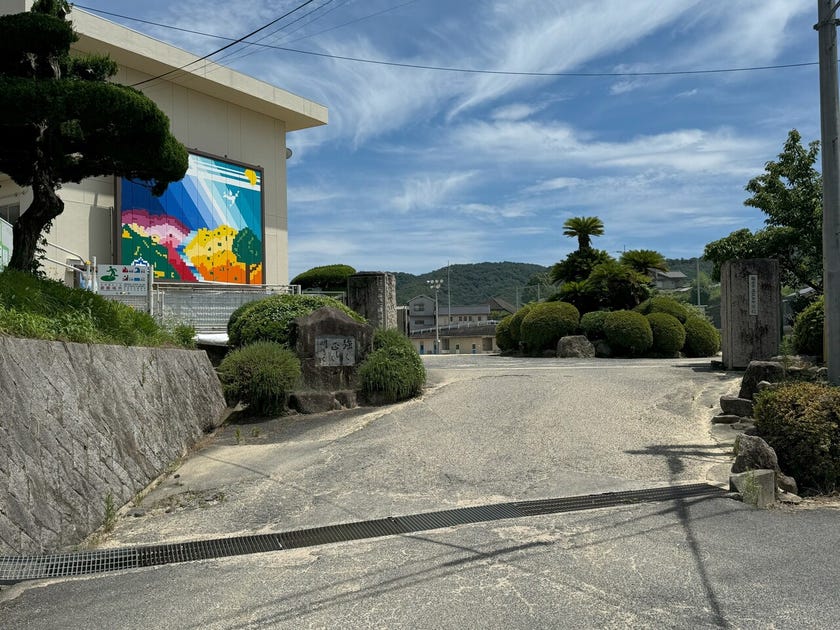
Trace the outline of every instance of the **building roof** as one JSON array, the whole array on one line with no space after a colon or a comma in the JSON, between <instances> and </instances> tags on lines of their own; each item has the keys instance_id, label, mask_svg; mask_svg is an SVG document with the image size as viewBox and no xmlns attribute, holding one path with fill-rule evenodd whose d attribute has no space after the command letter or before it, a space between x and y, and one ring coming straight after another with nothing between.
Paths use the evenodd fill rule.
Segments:
<instances>
[{"instance_id":1,"label":"building roof","mask_svg":"<svg viewBox=\"0 0 840 630\"><path fill-rule=\"evenodd\" d=\"M516 312L517 310L515 306L502 298L498 297L493 297L487 302L491 310L500 310L505 311L512 314Z\"/></svg>"},{"instance_id":2,"label":"building roof","mask_svg":"<svg viewBox=\"0 0 840 630\"><path fill-rule=\"evenodd\" d=\"M687 275L682 272L678 271L664 271L653 269L653 270L658 277L663 277L671 279L684 279L688 277Z\"/></svg>"},{"instance_id":3,"label":"building roof","mask_svg":"<svg viewBox=\"0 0 840 630\"><path fill-rule=\"evenodd\" d=\"M198 61L200 57L74 7L69 17L80 37L72 49L87 53L107 54L120 65L140 71L154 77L166 74L165 81L229 102L285 122L287 132L323 125L328 122L327 108L319 104L209 60ZM6 0L0 10L12 3ZM32 4L26 1L27 8Z\"/></svg>"}]
</instances>

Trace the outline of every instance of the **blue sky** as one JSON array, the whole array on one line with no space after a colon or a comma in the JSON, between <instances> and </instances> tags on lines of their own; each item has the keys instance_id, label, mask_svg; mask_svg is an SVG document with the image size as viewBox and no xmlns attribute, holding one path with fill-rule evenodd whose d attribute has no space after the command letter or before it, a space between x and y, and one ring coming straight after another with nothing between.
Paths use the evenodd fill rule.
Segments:
<instances>
[{"instance_id":1,"label":"blue sky","mask_svg":"<svg viewBox=\"0 0 840 630\"><path fill-rule=\"evenodd\" d=\"M424 273L448 264L506 260L551 265L577 246L561 232L567 217L598 215L607 231L593 244L612 253L627 249L656 249L669 258L700 255L705 244L743 227L760 228L764 215L743 205L746 183L779 153L789 130L797 127L806 142L819 138L818 66L741 72L656 76L546 77L437 71L370 64L238 44L215 60L329 107L330 125L288 134L287 142L294 152L288 171L290 276L317 265L343 263L359 269ZM316 0L268 30L262 43L330 55L430 66L527 73L628 73L708 70L816 62L817 58L816 1L802 0ZM79 6L237 39L305 1L146 0L142 3L107 0L83 0ZM110 16L102 16L201 55L225 45L225 41Z\"/></svg>"}]
</instances>

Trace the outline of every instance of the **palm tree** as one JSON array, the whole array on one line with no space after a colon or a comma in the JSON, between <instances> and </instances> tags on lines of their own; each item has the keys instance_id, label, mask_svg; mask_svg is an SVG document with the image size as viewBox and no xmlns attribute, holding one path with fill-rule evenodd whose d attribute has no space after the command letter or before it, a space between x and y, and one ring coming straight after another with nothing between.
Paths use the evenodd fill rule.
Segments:
<instances>
[{"instance_id":1,"label":"palm tree","mask_svg":"<svg viewBox=\"0 0 840 630\"><path fill-rule=\"evenodd\" d=\"M573 217L565 221L563 225L564 229L562 233L566 236L578 238L578 250L591 249L591 237L603 235L604 231L604 223L597 217Z\"/></svg>"},{"instance_id":2,"label":"palm tree","mask_svg":"<svg viewBox=\"0 0 840 630\"><path fill-rule=\"evenodd\" d=\"M653 269L664 271L668 270L666 262L662 254L653 250L640 249L636 250L629 250L622 253L619 262L629 267L642 274L649 275L648 270Z\"/></svg>"}]
</instances>

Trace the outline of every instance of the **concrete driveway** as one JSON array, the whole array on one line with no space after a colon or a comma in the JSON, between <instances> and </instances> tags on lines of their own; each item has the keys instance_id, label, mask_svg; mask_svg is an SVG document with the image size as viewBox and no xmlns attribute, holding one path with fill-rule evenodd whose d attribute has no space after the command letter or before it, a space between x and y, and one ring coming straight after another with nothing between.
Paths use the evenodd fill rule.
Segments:
<instances>
[{"instance_id":1,"label":"concrete driveway","mask_svg":"<svg viewBox=\"0 0 840 630\"><path fill-rule=\"evenodd\" d=\"M420 533L136 570L81 579L62 579L12 587L0 596L0 624L5 628L324 628L374 628L837 627L840 609L834 590L840 576L831 552L840 543L835 510L754 511L730 499L696 498L464 525ZM723 481L730 454L711 437L709 423L719 396L737 388L738 376L710 371L706 360L536 360L478 356L426 357L431 387L421 399L391 408L354 410L313 417L294 416L259 424L226 427L140 503L139 509L124 516L104 545L119 546L281 531L472 505L652 487L692 481Z\"/></svg>"}]
</instances>

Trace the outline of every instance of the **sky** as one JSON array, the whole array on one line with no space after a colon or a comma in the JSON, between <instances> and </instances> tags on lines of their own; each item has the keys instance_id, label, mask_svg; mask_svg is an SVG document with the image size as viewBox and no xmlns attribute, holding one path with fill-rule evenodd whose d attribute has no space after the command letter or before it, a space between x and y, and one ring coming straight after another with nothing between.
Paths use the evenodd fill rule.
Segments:
<instances>
[{"instance_id":1,"label":"sky","mask_svg":"<svg viewBox=\"0 0 840 630\"><path fill-rule=\"evenodd\" d=\"M250 40L275 47L237 44L211 59L328 107L329 125L288 133L287 143L294 153L288 164L289 278L314 266L339 263L362 269L424 273L452 264L507 261L552 265L576 248L576 240L562 235L564 220L578 216L598 216L606 229L592 244L616 256L626 249L654 249L671 259L701 256L705 244L741 228L760 229L765 215L745 205L745 187L781 150L790 129L797 128L806 143L820 138L816 1L807 0L312 0ZM163 1L82 0L76 6L202 56L230 42L189 31L237 39L299 7L307 0ZM422 69L340 59L335 57L463 70ZM704 72L793 64L809 64L797 67L726 72Z\"/></svg>"}]
</instances>

